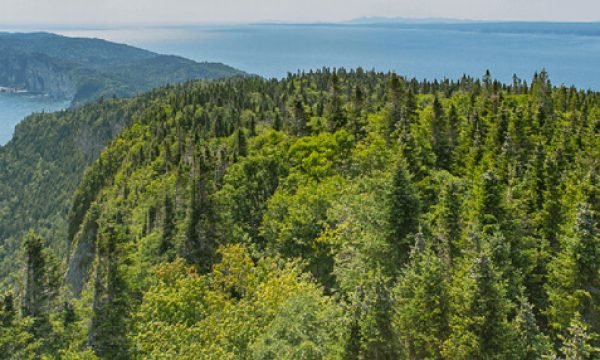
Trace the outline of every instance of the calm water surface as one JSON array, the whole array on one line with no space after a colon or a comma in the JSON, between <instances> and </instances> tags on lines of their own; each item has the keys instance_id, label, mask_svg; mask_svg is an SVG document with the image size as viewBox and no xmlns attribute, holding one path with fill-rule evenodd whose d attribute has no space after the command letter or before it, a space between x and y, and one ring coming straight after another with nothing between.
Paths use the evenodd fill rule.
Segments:
<instances>
[{"instance_id":1,"label":"calm water surface","mask_svg":"<svg viewBox=\"0 0 600 360\"><path fill-rule=\"evenodd\" d=\"M9 141L13 134L15 125L28 115L34 112L40 112L44 111L49 112L61 110L69 106L69 101L58 101L47 97L21 94L12 94L0 93L0 145L3 145Z\"/></svg>"},{"instance_id":2,"label":"calm water surface","mask_svg":"<svg viewBox=\"0 0 600 360\"><path fill-rule=\"evenodd\" d=\"M555 83L600 90L600 23L581 24L521 23L463 23L459 24L390 24L368 25L254 25L232 26L203 26L180 28L151 28L74 31L62 31L67 35L100 37L141 47L161 53L176 54L199 61L213 61L222 62L252 73L267 77L283 77L289 72L319 68L323 66L391 70L410 77L422 78L457 78L466 74L480 77L488 68L495 77L509 83L514 73L528 80L535 71L545 68Z\"/></svg>"}]
</instances>

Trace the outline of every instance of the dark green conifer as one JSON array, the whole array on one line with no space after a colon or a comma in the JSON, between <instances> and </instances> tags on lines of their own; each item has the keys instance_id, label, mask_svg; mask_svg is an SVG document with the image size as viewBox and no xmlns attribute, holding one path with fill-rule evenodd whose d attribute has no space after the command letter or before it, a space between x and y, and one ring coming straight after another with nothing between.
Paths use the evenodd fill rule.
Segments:
<instances>
[{"instance_id":1,"label":"dark green conifer","mask_svg":"<svg viewBox=\"0 0 600 360\"><path fill-rule=\"evenodd\" d=\"M390 197L389 220L390 228L389 241L399 264L403 263L408 259L413 241L409 235L414 234L418 231L420 202L417 190L413 184L411 175L404 161L400 160L396 167L393 179Z\"/></svg>"}]
</instances>

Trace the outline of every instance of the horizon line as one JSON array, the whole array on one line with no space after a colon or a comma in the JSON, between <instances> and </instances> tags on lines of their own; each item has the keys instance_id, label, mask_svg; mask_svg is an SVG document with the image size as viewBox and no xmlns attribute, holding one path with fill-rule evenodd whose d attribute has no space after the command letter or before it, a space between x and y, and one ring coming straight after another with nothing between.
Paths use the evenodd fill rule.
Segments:
<instances>
[{"instance_id":1,"label":"horizon line","mask_svg":"<svg viewBox=\"0 0 600 360\"><path fill-rule=\"evenodd\" d=\"M0 29L4 28L21 27L30 28L35 27L58 28L68 28L75 27L79 29L102 29L118 27L180 27L203 26L224 26L247 25L357 25L382 25L405 24L453 24L470 23L474 24L481 23L532 23L555 24L596 24L600 25L600 20L549 20L543 19L539 20L531 19L481 19L459 18L431 17L389 17L367 16L341 20L315 20L297 21L270 19L251 21L210 21L188 22L164 22L156 21L124 22L74 23L28 23L24 22L6 23L0 25Z\"/></svg>"}]
</instances>

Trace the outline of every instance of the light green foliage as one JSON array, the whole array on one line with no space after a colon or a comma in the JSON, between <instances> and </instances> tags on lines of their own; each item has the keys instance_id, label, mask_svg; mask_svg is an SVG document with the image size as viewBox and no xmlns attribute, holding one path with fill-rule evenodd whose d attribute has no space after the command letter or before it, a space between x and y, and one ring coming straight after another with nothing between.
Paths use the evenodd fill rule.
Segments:
<instances>
[{"instance_id":1,"label":"light green foliage","mask_svg":"<svg viewBox=\"0 0 600 360\"><path fill-rule=\"evenodd\" d=\"M588 326L583 322L582 322L579 314L575 314L567 331L567 335L561 338L563 344L560 350L565 357L566 360L580 360L595 359L600 351L600 348L593 346L595 335L590 335Z\"/></svg>"},{"instance_id":2,"label":"light green foliage","mask_svg":"<svg viewBox=\"0 0 600 360\"><path fill-rule=\"evenodd\" d=\"M429 359L435 359L441 357L442 341L449 335L449 304L447 304L449 283L449 266L431 250L431 244L423 249L415 248L407 267L401 276L395 290L395 296L396 306L393 320L399 337L404 355L408 358Z\"/></svg>"},{"instance_id":3,"label":"light green foliage","mask_svg":"<svg viewBox=\"0 0 600 360\"><path fill-rule=\"evenodd\" d=\"M339 358L340 354L340 313L335 304L328 299L324 299L317 293L311 293L299 294L289 298L281 307L280 311L267 326L264 334L258 337L251 347L252 358L257 359L326 359Z\"/></svg>"},{"instance_id":4,"label":"light green foliage","mask_svg":"<svg viewBox=\"0 0 600 360\"><path fill-rule=\"evenodd\" d=\"M522 294L519 299L520 304L517 313L512 322L513 329L516 331L516 335L519 343L519 348L518 352L522 359L535 359L550 358L554 355L551 342L548 336L543 334L538 325L534 314L533 307Z\"/></svg>"},{"instance_id":5,"label":"light green foliage","mask_svg":"<svg viewBox=\"0 0 600 360\"><path fill-rule=\"evenodd\" d=\"M0 198L0 276L8 271L17 241L14 236L32 227L40 230L67 268L64 285L51 257L37 257L35 276L47 291L27 291L25 266L13 268L14 277L1 279L3 284L14 284L14 309L36 309L35 319L7 310L0 343L5 348L50 358L157 359L535 359L560 355L592 357L599 340L598 263L598 119L600 99L597 93L550 86L544 73L536 76L532 89L517 79L512 87L495 82L488 73L482 80L465 77L457 81L418 81L364 70L324 69L306 74L291 74L281 81L250 78L169 86L134 99L106 101L58 114L38 115L23 124L13 144L0 150ZM87 149L81 159L73 149L80 145ZM52 181L45 193L30 191ZM30 187L20 188L18 182L31 177Z\"/></svg>"},{"instance_id":6,"label":"light green foliage","mask_svg":"<svg viewBox=\"0 0 600 360\"><path fill-rule=\"evenodd\" d=\"M398 264L402 264L408 259L412 242L410 235L417 233L419 224L420 206L420 201L418 192L412 181L411 175L407 169L406 165L403 161L399 161L392 180L392 189L390 195L388 215L390 224L389 241L391 245L394 259Z\"/></svg>"},{"instance_id":7,"label":"light green foliage","mask_svg":"<svg viewBox=\"0 0 600 360\"><path fill-rule=\"evenodd\" d=\"M304 186L298 187L295 192L289 193L279 190L272 196L268 203L261 227L261 234L267 242L267 250L288 257L299 257L310 261L310 268L315 275L326 282L331 270L331 262L327 243L316 241L325 228L327 221L327 211L333 201L341 192L345 185L344 179L339 177L331 177L324 182L318 183L311 181Z\"/></svg>"},{"instance_id":8,"label":"light green foliage","mask_svg":"<svg viewBox=\"0 0 600 360\"><path fill-rule=\"evenodd\" d=\"M288 175L288 166L285 159L287 147L282 133L270 131L254 139L251 145L253 152L253 156L247 156L231 166L224 178L224 185L216 195L221 217L218 224L223 242L248 242L249 247L257 246L264 247L264 241L260 238L259 229L263 215L266 210L269 199L277 189L282 178Z\"/></svg>"},{"instance_id":9,"label":"light green foliage","mask_svg":"<svg viewBox=\"0 0 600 360\"><path fill-rule=\"evenodd\" d=\"M36 339L33 334L29 331L33 325L34 321L30 318L25 318L21 319L13 319L12 321L3 323L0 327L0 350L3 355L1 356L8 356L14 359L36 359L42 345L41 343L41 339Z\"/></svg>"},{"instance_id":10,"label":"light green foliage","mask_svg":"<svg viewBox=\"0 0 600 360\"><path fill-rule=\"evenodd\" d=\"M600 303L600 298L596 288L600 278L600 234L596 217L588 204L584 203L579 207L573 229L563 238L561 251L553 260L549 266L550 273L547 288L550 305L547 310L547 315L555 335L563 334L573 320L576 314L582 314L584 321L589 322L596 331L600 325L597 310Z\"/></svg>"},{"instance_id":11,"label":"light green foliage","mask_svg":"<svg viewBox=\"0 0 600 360\"><path fill-rule=\"evenodd\" d=\"M317 287L292 266L282 268L270 259L263 259L255 265L244 248L237 244L220 250L222 262L216 263L210 276L200 276L180 260L161 266L157 269L157 282L146 294L137 315L138 326L134 337L141 356L155 358L251 358L255 359L272 358L325 358L338 351L340 344L339 326L340 314L334 302L321 294Z\"/></svg>"},{"instance_id":12,"label":"light green foliage","mask_svg":"<svg viewBox=\"0 0 600 360\"><path fill-rule=\"evenodd\" d=\"M510 358L516 356L517 351L515 334L508 320L508 316L511 304L507 298L505 288L490 256L484 252L470 257L465 258L453 280L450 290L451 303L450 312L450 335L444 343L442 353L444 357L449 359L494 358Z\"/></svg>"},{"instance_id":13,"label":"light green foliage","mask_svg":"<svg viewBox=\"0 0 600 360\"><path fill-rule=\"evenodd\" d=\"M288 154L289 160L296 171L317 181L323 180L326 176L331 176L343 166L346 161L353 143L353 137L344 130L341 130L333 134L327 133L322 133L317 136L299 138L290 148Z\"/></svg>"},{"instance_id":14,"label":"light green foliage","mask_svg":"<svg viewBox=\"0 0 600 360\"><path fill-rule=\"evenodd\" d=\"M346 348L345 356L350 358L357 357L361 359L396 359L400 355L399 340L393 326L392 321L394 310L394 306L391 281L377 269L369 272L362 282L350 296L348 315L351 326ZM352 331L354 326L358 327L356 331Z\"/></svg>"},{"instance_id":15,"label":"light green foliage","mask_svg":"<svg viewBox=\"0 0 600 360\"><path fill-rule=\"evenodd\" d=\"M388 200L391 189L389 173L374 173L374 178L357 178L352 183L348 183L328 211L327 217L330 224L318 239L318 243L326 244L331 250L334 262L333 273L337 286L345 292L351 292L358 288L362 282L366 281L370 269L382 268L387 274L392 274L397 270L394 258L390 256L392 245L388 241L387 232L389 227L385 204Z\"/></svg>"}]
</instances>

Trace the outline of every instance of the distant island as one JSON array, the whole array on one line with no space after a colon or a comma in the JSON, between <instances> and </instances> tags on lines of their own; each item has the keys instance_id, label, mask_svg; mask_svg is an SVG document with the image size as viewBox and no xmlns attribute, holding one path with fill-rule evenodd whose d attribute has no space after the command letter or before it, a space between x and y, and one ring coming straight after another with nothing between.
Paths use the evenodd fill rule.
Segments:
<instances>
[{"instance_id":1,"label":"distant island","mask_svg":"<svg viewBox=\"0 0 600 360\"><path fill-rule=\"evenodd\" d=\"M163 55L129 46L98 39L70 38L48 33L0 33L0 92L9 93L25 92L40 93L60 99L70 100L74 104L83 103L103 97L125 97L132 96L159 86L196 79L216 79L244 74L243 72L220 63L200 63L177 56Z\"/></svg>"}]
</instances>

